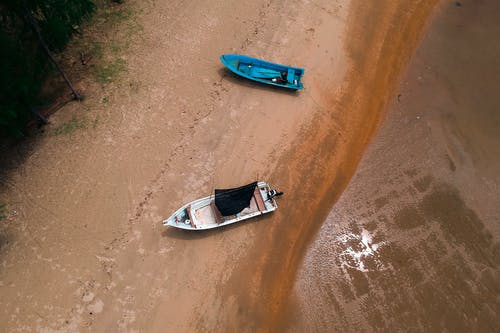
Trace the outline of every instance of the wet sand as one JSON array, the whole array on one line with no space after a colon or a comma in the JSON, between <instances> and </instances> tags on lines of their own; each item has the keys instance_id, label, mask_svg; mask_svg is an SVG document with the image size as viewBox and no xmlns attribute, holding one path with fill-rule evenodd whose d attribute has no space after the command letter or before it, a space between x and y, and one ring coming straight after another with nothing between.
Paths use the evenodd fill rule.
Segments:
<instances>
[{"instance_id":1,"label":"wet sand","mask_svg":"<svg viewBox=\"0 0 500 333\"><path fill-rule=\"evenodd\" d=\"M422 43L417 50L388 109L387 118L365 154L356 174L328 217L307 253L300 270L288 308L291 331L339 331L343 332L408 331L499 332L500 295L500 232L498 198L500 179L500 128L498 86L500 78L500 44L496 38L500 32L498 17L500 6L496 1L463 1L460 7L451 2L441 1L432 19Z\"/></svg>"},{"instance_id":2,"label":"wet sand","mask_svg":"<svg viewBox=\"0 0 500 333\"><path fill-rule=\"evenodd\" d=\"M162 1L132 4L142 10L140 16L143 32L124 56L130 68L120 81L102 88L89 78L81 82L89 97L84 103L68 105L52 118L52 124L32 149L27 149L14 160L19 162L2 177L1 200L9 205L8 217L2 226L0 320L3 330L57 331L276 331L310 326L316 317L305 311L301 317L290 296L299 264L335 202L346 187L383 116L388 99L394 96L400 73L415 50L435 1L389 1L372 6L360 1L309 1L203 2L194 0L176 4ZM195 234L161 227L161 220L185 202L209 193L215 187L235 186L258 178L268 180L286 193L276 214L222 230ZM243 53L306 68L305 91L293 94L245 82L229 74L217 60L220 53ZM90 125L69 136L54 136L52 130L75 115ZM337 303L319 301L305 308L327 310ZM298 287L324 275L320 272L309 280L299 277ZM319 330L333 327L327 319L321 318Z\"/></svg>"},{"instance_id":3,"label":"wet sand","mask_svg":"<svg viewBox=\"0 0 500 333\"><path fill-rule=\"evenodd\" d=\"M274 177L291 199L282 202L280 214L274 219L271 227L261 226L264 237L256 240L257 246L247 254L245 262L250 263L233 274L232 295L236 295L241 281L252 272L255 281L251 284L253 293L240 299L239 303L247 310L238 322L243 323L254 322L260 329L272 331L287 329L291 320L284 306L293 284L297 266L300 262L307 246L311 241L326 217L330 208L346 186L353 174L365 148L383 115L385 105L392 93L401 70L412 53L434 4L433 0L417 4L410 2L388 2L371 6L363 2L353 1L345 18L347 22L345 37L346 54L349 60L349 69L342 86L335 93L325 98L326 108L319 112L294 143L291 150L280 160L279 165L287 165L288 173L283 174L280 170ZM256 258L261 265L254 266Z\"/></svg>"}]
</instances>

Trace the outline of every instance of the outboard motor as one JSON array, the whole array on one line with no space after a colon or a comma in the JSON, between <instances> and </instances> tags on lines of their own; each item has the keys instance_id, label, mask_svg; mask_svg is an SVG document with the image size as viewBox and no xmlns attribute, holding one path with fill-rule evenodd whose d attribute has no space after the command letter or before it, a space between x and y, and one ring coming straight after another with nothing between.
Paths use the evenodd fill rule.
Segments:
<instances>
[{"instance_id":1,"label":"outboard motor","mask_svg":"<svg viewBox=\"0 0 500 333\"><path fill-rule=\"evenodd\" d=\"M280 196L284 194L283 192L280 192L276 190L273 189L267 192L267 200L270 200L277 196Z\"/></svg>"}]
</instances>

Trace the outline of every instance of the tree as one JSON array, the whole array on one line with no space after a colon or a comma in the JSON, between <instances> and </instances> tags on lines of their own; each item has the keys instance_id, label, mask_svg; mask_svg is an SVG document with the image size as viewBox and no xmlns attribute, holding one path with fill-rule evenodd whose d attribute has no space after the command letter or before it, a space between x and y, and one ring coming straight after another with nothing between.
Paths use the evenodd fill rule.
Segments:
<instances>
[{"instance_id":1,"label":"tree","mask_svg":"<svg viewBox=\"0 0 500 333\"><path fill-rule=\"evenodd\" d=\"M52 53L62 51L75 31L74 27L79 24L95 10L95 6L92 0L0 0L0 136L21 136L26 122L32 114L31 110L38 102L37 98L43 81L50 67L50 61L59 70L72 89L75 97L79 97L66 76L53 57Z\"/></svg>"}]
</instances>

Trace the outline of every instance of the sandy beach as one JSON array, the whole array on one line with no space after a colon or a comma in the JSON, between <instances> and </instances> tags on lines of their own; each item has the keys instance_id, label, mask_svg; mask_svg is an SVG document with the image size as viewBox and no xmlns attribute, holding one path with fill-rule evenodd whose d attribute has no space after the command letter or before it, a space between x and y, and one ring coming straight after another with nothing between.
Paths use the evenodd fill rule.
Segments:
<instances>
[{"instance_id":1,"label":"sandy beach","mask_svg":"<svg viewBox=\"0 0 500 333\"><path fill-rule=\"evenodd\" d=\"M125 3L135 13L141 29L121 56L128 68L117 81L102 86L83 74L78 86L88 96L82 103L69 103L53 115L46 129L1 160L0 202L7 203L6 218L0 222L0 330L7 332L130 332L378 331L394 330L498 331L498 209L496 205L499 181L497 96L499 44L491 43L484 52L470 53L468 42L478 49L499 35L498 6L492 1L473 2L423 1L386 1L372 5L359 0L346 1L258 0L253 2L192 0L176 3L155 1ZM209 194L215 188L232 187L263 179L285 192L275 213L221 230L192 233L164 227L160 222L184 203ZM305 68L304 90L295 94L259 85L231 75L217 59L223 53L238 53ZM56 135L56 129L76 117L83 125L69 135Z\"/></svg>"}]
</instances>

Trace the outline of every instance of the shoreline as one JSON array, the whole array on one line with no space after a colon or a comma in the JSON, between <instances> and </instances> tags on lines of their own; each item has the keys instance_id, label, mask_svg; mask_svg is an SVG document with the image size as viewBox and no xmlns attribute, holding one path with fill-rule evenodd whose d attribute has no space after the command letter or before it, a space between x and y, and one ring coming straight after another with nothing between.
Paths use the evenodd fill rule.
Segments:
<instances>
[{"instance_id":1,"label":"shoreline","mask_svg":"<svg viewBox=\"0 0 500 333\"><path fill-rule=\"evenodd\" d=\"M494 89L500 69L489 66L495 61L499 43L489 43L484 52L475 52L498 34L500 27L494 15L500 8L493 0L479 4L464 1L460 7L441 0L434 13L424 38L403 74L397 90L399 95L389 103L386 119L370 144L355 175L308 250L300 269L287 311L295 315L287 317L294 331L405 331L409 330L426 331L453 330L459 332L498 330L498 314L495 296L499 283L498 241L500 236L497 222L499 213L495 204L500 178L492 171L500 167L498 139L498 115L494 106L500 103Z\"/></svg>"},{"instance_id":2,"label":"shoreline","mask_svg":"<svg viewBox=\"0 0 500 333\"><path fill-rule=\"evenodd\" d=\"M331 99L331 109L336 110L333 122L328 113L321 113L308 125L310 129L299 135L294 148L282 158L278 165L287 165L289 171L296 171L295 175L283 177L279 171L273 178L285 185L285 193L295 193L294 198L281 204L281 213L275 220L265 239L256 240L255 250L248 252L243 262L259 262L259 270L255 271L257 283L252 286L254 299L240 306L251 309L257 309L253 318L261 318L263 324L257 328L264 331L284 330L289 322L286 303L294 284L296 273L304 255L334 203L342 193L354 173L363 153L384 116L386 103L393 96L402 71L418 44L436 1L416 4L400 4L394 8L388 3L388 8L381 8L377 5L368 8L366 3L354 1L350 10L348 30L345 34L348 56L351 60L350 69L339 93ZM365 35L370 23L377 25L378 36ZM234 273L234 290L246 273L244 268L240 274ZM300 179L307 174L307 183L292 182L292 179ZM359 113L355 116L340 116L339 112ZM405 25L407 30L399 31L400 25ZM329 174L328 169L335 170L335 174ZM332 139L331 133L337 133ZM356 43L351 41L360 38ZM407 43L412 46L402 46Z\"/></svg>"},{"instance_id":3,"label":"shoreline","mask_svg":"<svg viewBox=\"0 0 500 333\"><path fill-rule=\"evenodd\" d=\"M16 187L1 194L17 195L11 223L20 225L0 276L5 296L1 318L9 330L31 323L33 330L165 330L271 331L286 329L292 314L290 294L307 248L312 244L332 206L342 194L386 112L387 101L393 96L402 71L413 53L436 0L415 4L395 1L370 6L360 0L329 2L316 6L282 0L277 2L209 4L194 0L183 7L161 2L146 8L142 15L144 34L125 55L130 70L118 87L96 88L95 98L65 108L52 119L54 128L74 115L92 118L98 126L70 137L43 137L38 149L10 179ZM160 221L181 204L210 192L213 187L229 187L258 178L268 179L286 193L277 212L268 217L216 232L189 234L162 229ZM294 96L229 76L217 60L222 49L297 65L306 64L306 90ZM38 277L43 286L29 285L28 277ZM43 210L33 201L44 200ZM20 308L20 314L10 315L14 308ZM178 68L190 69L179 74Z\"/></svg>"}]
</instances>

